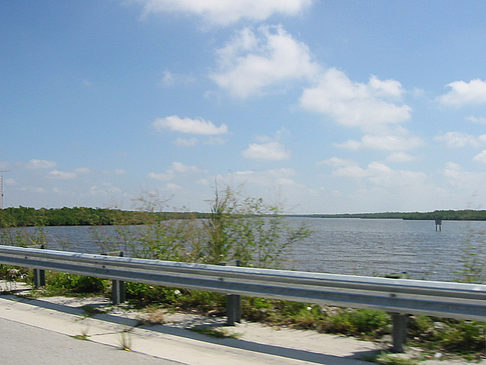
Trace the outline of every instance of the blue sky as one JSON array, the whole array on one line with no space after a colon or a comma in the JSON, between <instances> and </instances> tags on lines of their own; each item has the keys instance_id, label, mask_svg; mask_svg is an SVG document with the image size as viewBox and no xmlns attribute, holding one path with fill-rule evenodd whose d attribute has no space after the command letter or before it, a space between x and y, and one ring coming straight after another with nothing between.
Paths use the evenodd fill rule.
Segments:
<instances>
[{"instance_id":1,"label":"blue sky","mask_svg":"<svg viewBox=\"0 0 486 365\"><path fill-rule=\"evenodd\" d=\"M137 197L166 201L169 208L206 211L215 186L229 185L245 194L284 204L287 213L327 213L405 211L428 211L438 209L486 209L486 3L482 1L442 1L206 0L87 0L76 2L44 1L40 2L6 1L0 2L0 167L4 188L4 206L60 207L75 206L134 208Z\"/></svg>"}]
</instances>

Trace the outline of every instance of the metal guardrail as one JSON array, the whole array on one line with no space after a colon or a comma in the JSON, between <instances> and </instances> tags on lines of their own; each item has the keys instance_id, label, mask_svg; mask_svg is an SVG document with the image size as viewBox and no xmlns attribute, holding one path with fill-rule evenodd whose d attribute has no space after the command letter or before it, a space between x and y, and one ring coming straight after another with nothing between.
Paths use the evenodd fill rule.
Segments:
<instances>
[{"instance_id":1,"label":"metal guardrail","mask_svg":"<svg viewBox=\"0 0 486 365\"><path fill-rule=\"evenodd\" d=\"M28 267L38 270L53 270L97 277L119 281L127 281L204 290L236 295L253 296L349 307L384 310L393 314L393 324L394 350L401 351L406 335L406 315L411 314L422 314L440 317L486 321L486 285L384 278L305 272L187 263L110 256L7 246L0 246L0 263Z\"/></svg>"}]
</instances>

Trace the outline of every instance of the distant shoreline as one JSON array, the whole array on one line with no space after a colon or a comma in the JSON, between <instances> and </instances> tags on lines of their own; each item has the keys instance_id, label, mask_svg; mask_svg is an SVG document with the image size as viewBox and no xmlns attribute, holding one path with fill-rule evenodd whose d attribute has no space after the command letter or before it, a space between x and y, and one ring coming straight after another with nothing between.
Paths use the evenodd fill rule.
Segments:
<instances>
[{"instance_id":1,"label":"distant shoreline","mask_svg":"<svg viewBox=\"0 0 486 365\"><path fill-rule=\"evenodd\" d=\"M317 218L349 218L372 219L392 219L415 220L434 220L439 217L443 220L468 221L481 221L486 220L486 210L437 210L432 212L395 212L373 213L356 213L334 214L305 214L287 215L294 217Z\"/></svg>"},{"instance_id":2,"label":"distant shoreline","mask_svg":"<svg viewBox=\"0 0 486 365\"><path fill-rule=\"evenodd\" d=\"M39 209L24 207L8 208L0 210L0 228L41 226L88 226L111 225L134 225L149 224L168 219L202 219L210 217L210 213L192 212L155 212L127 211L115 209L77 207L71 208ZM366 213L322 214L288 214L282 215L288 217L313 218L345 218L423 220L433 220L439 217L443 220L468 221L486 221L486 210L437 210L432 212L400 212Z\"/></svg>"}]
</instances>

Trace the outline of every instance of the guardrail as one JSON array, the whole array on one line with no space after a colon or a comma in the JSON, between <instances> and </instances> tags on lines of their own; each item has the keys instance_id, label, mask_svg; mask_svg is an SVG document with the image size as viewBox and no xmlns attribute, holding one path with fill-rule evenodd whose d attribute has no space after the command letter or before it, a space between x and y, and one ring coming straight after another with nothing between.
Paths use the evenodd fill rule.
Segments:
<instances>
[{"instance_id":1,"label":"guardrail","mask_svg":"<svg viewBox=\"0 0 486 365\"><path fill-rule=\"evenodd\" d=\"M348 307L383 310L392 313L393 329L393 350L401 353L406 337L406 323L408 314L422 314L440 317L486 321L486 285L384 278L252 268L163 261L49 250L0 246L0 263L28 267L37 270L52 270L98 277L118 281L127 281L204 290L229 294L234 298L227 303L233 303L229 310L233 320L238 317L238 305L234 300L236 295L252 296Z\"/></svg>"}]
</instances>

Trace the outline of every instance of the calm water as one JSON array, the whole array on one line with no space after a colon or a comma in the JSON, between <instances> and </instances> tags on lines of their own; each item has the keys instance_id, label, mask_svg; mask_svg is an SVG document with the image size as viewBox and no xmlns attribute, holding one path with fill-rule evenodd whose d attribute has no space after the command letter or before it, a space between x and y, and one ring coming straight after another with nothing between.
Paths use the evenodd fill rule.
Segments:
<instances>
[{"instance_id":1,"label":"calm water","mask_svg":"<svg viewBox=\"0 0 486 365\"><path fill-rule=\"evenodd\" d=\"M486 222L467 222L443 221L442 232L436 232L434 221L420 221L355 219L285 218L292 224L306 223L314 232L312 236L292 248L287 254L288 260L284 267L297 270L372 276L383 275L394 272L407 272L411 278L434 280L456 280L458 271L463 267L461 262L464 246L468 242L477 246L486 246ZM94 241L91 227L47 227L43 230L51 243L50 247L62 248L63 242L70 242L65 248L72 251L100 253ZM107 234L113 231L114 227L97 227ZM485 262L484 249L479 257Z\"/></svg>"}]
</instances>

